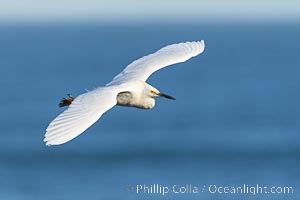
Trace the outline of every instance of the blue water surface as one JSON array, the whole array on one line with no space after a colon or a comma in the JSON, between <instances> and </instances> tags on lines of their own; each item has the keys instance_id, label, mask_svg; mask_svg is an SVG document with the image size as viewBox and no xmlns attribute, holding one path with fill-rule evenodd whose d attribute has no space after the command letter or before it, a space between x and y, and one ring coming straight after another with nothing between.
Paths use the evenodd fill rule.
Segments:
<instances>
[{"instance_id":1,"label":"blue water surface","mask_svg":"<svg viewBox=\"0 0 300 200\"><path fill-rule=\"evenodd\" d=\"M61 25L0 25L0 88L1 92L0 105L0 199L10 200L55 199L59 200L142 199L273 199L300 199L300 193L300 57L300 28L299 24L206 24L184 25ZM62 97L69 93L75 96L99 86L106 84L128 64L139 57L149 54L168 44L205 39L206 48L203 54L186 62L162 70L151 76L148 82L161 91L176 97L176 101L157 99L155 109L145 110L121 107L115 107L104 115L97 123L76 139L64 145L48 147L43 143L43 136L48 123L64 110L56 106ZM213 193L208 190L211 185L233 187L245 185L252 186L293 186L293 194L221 194ZM137 192L136 187L140 185L151 186L156 185L170 187L174 185L186 186L191 185L199 189L198 193L175 194L171 192L164 196L160 193Z\"/></svg>"}]
</instances>

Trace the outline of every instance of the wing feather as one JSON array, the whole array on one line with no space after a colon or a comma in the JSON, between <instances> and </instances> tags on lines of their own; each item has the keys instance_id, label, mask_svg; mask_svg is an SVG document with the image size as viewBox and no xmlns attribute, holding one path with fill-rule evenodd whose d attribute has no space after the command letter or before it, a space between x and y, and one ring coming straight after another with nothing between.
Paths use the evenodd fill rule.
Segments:
<instances>
[{"instance_id":1,"label":"wing feather","mask_svg":"<svg viewBox=\"0 0 300 200\"><path fill-rule=\"evenodd\" d=\"M117 103L116 96L122 89L115 87L101 87L94 90L81 95L76 98L69 107L69 108L62 113L51 122L48 127L45 134L44 142L46 142L46 145L57 145L65 143L71 140L79 135L87 129L99 119L102 115L104 113L111 108Z\"/></svg>"},{"instance_id":2,"label":"wing feather","mask_svg":"<svg viewBox=\"0 0 300 200\"><path fill-rule=\"evenodd\" d=\"M188 42L169 45L163 48L152 54L143 57L139 59L134 61L125 68L121 73L114 77L114 79L106 85L111 85L121 83L119 82L124 82L128 81L132 79L138 79L136 80L146 81L151 74L160 69L173 64L183 62L193 57L198 55L204 51L205 45L203 40L195 42Z\"/></svg>"}]
</instances>

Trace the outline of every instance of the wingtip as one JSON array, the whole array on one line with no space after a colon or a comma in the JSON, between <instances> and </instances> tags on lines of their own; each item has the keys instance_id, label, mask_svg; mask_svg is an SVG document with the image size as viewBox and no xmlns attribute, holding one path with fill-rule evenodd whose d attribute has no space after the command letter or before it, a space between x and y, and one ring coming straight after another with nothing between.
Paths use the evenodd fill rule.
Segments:
<instances>
[{"instance_id":1,"label":"wingtip","mask_svg":"<svg viewBox=\"0 0 300 200\"><path fill-rule=\"evenodd\" d=\"M51 145L47 139L45 135L45 139L44 137L43 142L44 142L46 146L51 146Z\"/></svg>"},{"instance_id":2,"label":"wingtip","mask_svg":"<svg viewBox=\"0 0 300 200\"><path fill-rule=\"evenodd\" d=\"M43 142L45 143L45 145L49 147L52 146L60 145L65 143L67 142L59 142L50 138L49 138L45 135Z\"/></svg>"},{"instance_id":3,"label":"wingtip","mask_svg":"<svg viewBox=\"0 0 300 200\"><path fill-rule=\"evenodd\" d=\"M205 48L205 41L204 40L200 40L200 42Z\"/></svg>"},{"instance_id":4,"label":"wingtip","mask_svg":"<svg viewBox=\"0 0 300 200\"><path fill-rule=\"evenodd\" d=\"M199 41L187 42L188 43L193 44L191 45L194 55L193 53L193 57L198 55L202 53L203 53L203 52L205 49L205 44L204 40L197 40Z\"/></svg>"},{"instance_id":5,"label":"wingtip","mask_svg":"<svg viewBox=\"0 0 300 200\"><path fill-rule=\"evenodd\" d=\"M205 47L205 41L204 40L200 40L201 46L202 44L202 49L201 53L204 51Z\"/></svg>"}]
</instances>

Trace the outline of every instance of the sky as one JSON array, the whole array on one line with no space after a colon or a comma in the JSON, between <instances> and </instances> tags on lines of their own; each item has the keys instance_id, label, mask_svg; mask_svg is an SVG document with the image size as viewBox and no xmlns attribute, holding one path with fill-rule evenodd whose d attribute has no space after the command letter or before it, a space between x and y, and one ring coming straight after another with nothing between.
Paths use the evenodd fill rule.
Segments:
<instances>
[{"instance_id":1,"label":"sky","mask_svg":"<svg viewBox=\"0 0 300 200\"><path fill-rule=\"evenodd\" d=\"M300 0L0 0L0 22L42 22L46 21L55 22L88 22L92 21L109 22L113 22L166 21L181 21L185 22L223 20L228 21L235 21L242 20L257 21L261 20L266 21L299 21L300 17Z\"/></svg>"}]
</instances>

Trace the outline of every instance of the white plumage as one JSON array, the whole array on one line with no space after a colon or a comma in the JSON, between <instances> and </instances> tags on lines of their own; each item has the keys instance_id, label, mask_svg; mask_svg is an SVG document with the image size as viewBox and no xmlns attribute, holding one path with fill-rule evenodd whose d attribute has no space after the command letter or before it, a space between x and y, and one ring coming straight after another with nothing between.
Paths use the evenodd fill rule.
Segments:
<instances>
[{"instance_id":1,"label":"white plumage","mask_svg":"<svg viewBox=\"0 0 300 200\"><path fill-rule=\"evenodd\" d=\"M183 62L203 52L205 47L203 40L196 42L188 42L170 45L163 48L152 54L143 57L131 63L109 83L104 87L100 87L78 96L71 104L68 109L63 112L50 123L46 131L44 142L48 145L57 145L65 143L71 140L79 135L87 129L93 124L107 111L111 108L116 105L128 106L146 109L152 108L154 106L155 102L154 98L159 96L174 99L174 98L159 92L158 90L145 82L151 74L160 69L173 64Z\"/></svg>"},{"instance_id":2,"label":"white plumage","mask_svg":"<svg viewBox=\"0 0 300 200\"><path fill-rule=\"evenodd\" d=\"M121 73L114 77L113 81L106 85L115 84L113 83L128 81L132 79L136 79L146 81L151 74L158 70L173 64L178 63L184 62L189 59L193 57L198 55L204 51L205 45L203 40L196 42L188 42L176 44L169 45L160 49L156 52L152 54L143 57L139 59L134 61L125 68Z\"/></svg>"}]
</instances>

